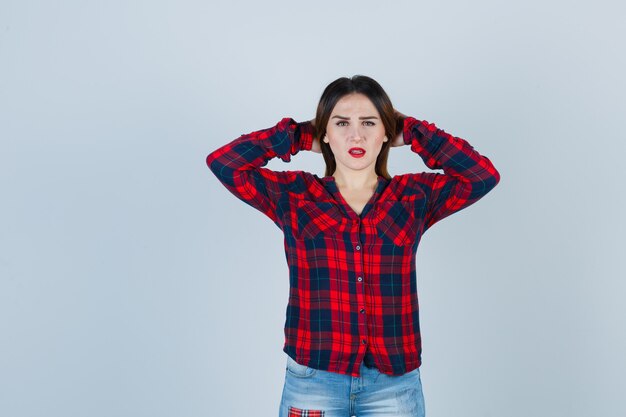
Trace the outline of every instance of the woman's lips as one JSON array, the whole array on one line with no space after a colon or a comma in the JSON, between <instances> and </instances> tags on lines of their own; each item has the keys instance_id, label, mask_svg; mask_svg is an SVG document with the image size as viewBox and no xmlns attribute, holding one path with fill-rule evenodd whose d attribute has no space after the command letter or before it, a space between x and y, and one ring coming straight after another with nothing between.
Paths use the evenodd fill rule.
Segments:
<instances>
[{"instance_id":1,"label":"woman's lips","mask_svg":"<svg viewBox=\"0 0 626 417\"><path fill-rule=\"evenodd\" d=\"M352 148L350 148L349 151L348 151L351 156L356 158L360 158L364 156L366 151L362 148L356 147Z\"/></svg>"}]
</instances>

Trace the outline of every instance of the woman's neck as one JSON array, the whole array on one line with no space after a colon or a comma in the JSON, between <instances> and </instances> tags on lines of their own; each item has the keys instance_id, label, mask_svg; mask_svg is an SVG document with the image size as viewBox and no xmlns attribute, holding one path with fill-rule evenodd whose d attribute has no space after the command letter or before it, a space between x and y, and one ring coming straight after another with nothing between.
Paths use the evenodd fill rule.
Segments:
<instances>
[{"instance_id":1,"label":"woman's neck","mask_svg":"<svg viewBox=\"0 0 626 417\"><path fill-rule=\"evenodd\" d=\"M374 171L368 172L363 172L355 173L350 175L346 175L340 172L335 171L333 176L338 187L347 190L358 190L369 189L374 188L378 180L378 175Z\"/></svg>"}]
</instances>

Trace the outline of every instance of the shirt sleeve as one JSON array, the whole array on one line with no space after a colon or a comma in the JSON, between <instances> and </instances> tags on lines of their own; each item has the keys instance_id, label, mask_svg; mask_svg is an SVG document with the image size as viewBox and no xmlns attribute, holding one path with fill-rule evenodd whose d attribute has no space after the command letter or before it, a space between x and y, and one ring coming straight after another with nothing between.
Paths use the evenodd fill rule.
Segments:
<instances>
[{"instance_id":1,"label":"shirt sleeve","mask_svg":"<svg viewBox=\"0 0 626 417\"><path fill-rule=\"evenodd\" d=\"M481 155L465 140L447 133L433 124L423 120L419 120L412 117L405 117L403 128L403 137L405 144L410 145L412 151L420 155L427 167L434 169L443 169L444 173L425 173L411 174L427 196L427 207L425 218L424 231L440 220L476 202L496 186L500 180L500 175L490 160L485 156Z\"/></svg>"},{"instance_id":2,"label":"shirt sleeve","mask_svg":"<svg viewBox=\"0 0 626 417\"><path fill-rule=\"evenodd\" d=\"M296 172L292 171L277 172L263 167L273 158L278 157L286 162L290 162L291 156L297 154L301 150L310 150L312 146L314 129L310 121L299 123L290 118L285 117L273 127L245 134L210 153L206 158L206 162L209 168L223 185L233 194L246 203L268 216L277 226L282 228L276 212L277 201L281 195L296 178Z\"/></svg>"}]
</instances>

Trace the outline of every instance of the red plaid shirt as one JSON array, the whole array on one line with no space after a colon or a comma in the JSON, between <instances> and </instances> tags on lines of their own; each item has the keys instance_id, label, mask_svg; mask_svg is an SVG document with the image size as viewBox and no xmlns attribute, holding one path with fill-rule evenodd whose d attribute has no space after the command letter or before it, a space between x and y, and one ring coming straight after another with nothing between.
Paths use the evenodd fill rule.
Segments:
<instances>
[{"instance_id":1,"label":"red plaid shirt","mask_svg":"<svg viewBox=\"0 0 626 417\"><path fill-rule=\"evenodd\" d=\"M496 186L501 176L488 158L480 155L466 140L448 134L431 123L407 116L403 125L403 140L432 169L443 169L444 173L425 172L396 175L390 181L380 176L374 193L360 215L356 214L342 197L333 177L322 177L303 171L273 171L263 167L271 158L278 157L287 163L298 151L312 149L313 127L310 122L298 123L290 118L283 118L276 126L243 135L209 154L205 162L225 187L238 198L267 215L284 232L284 245L289 272L289 299L286 311L284 351L298 363L314 368L358 377L366 351L380 372L391 375L401 375L421 366L421 347L415 262L417 247L423 233L436 222L474 203Z\"/></svg>"}]
</instances>

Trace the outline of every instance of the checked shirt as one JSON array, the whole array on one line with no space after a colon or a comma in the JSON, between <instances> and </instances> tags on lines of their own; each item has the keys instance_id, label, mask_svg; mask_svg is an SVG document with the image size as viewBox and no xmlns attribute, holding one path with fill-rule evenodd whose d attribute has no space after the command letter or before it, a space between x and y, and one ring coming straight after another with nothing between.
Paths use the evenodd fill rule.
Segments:
<instances>
[{"instance_id":1,"label":"checked shirt","mask_svg":"<svg viewBox=\"0 0 626 417\"><path fill-rule=\"evenodd\" d=\"M407 116L403 122L403 142L420 156L428 168L444 172L418 172L393 176L390 180L379 175L376 190L360 214L356 214L343 198L332 176L322 177L303 171L274 171L263 167L271 159L277 157L288 163L300 150L311 150L314 130L310 122L298 122L286 117L273 127L242 135L210 153L206 160L208 167L232 194L269 217L283 231L285 252L289 273L289 298L286 310L284 351L298 363L321 370L356 376L367 352L380 372L391 375L401 375L421 366L421 344L415 263L417 247L424 232L438 221L476 202L496 186L500 179L499 173L488 158L479 154L466 140L451 135L426 121Z\"/></svg>"}]
</instances>

